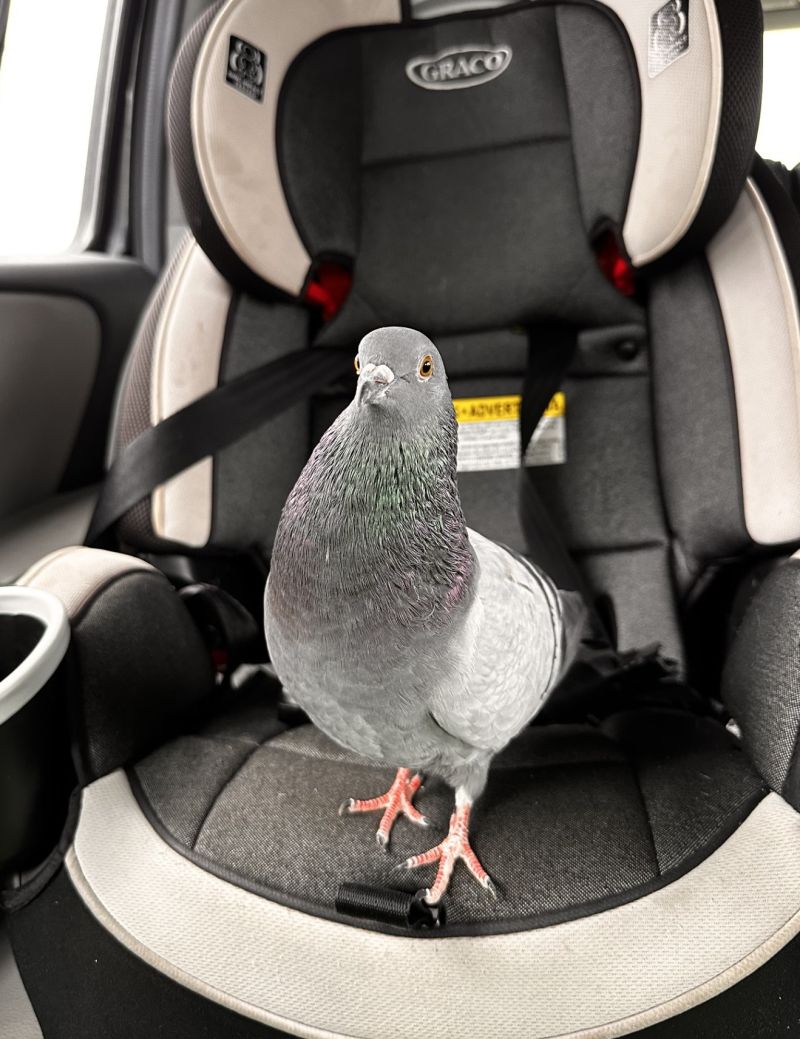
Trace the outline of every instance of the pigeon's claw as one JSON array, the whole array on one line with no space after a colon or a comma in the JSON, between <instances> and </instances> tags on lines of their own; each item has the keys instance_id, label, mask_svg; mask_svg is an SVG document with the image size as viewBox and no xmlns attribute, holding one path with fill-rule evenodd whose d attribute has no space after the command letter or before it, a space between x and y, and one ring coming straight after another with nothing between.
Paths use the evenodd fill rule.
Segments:
<instances>
[{"instance_id":1,"label":"pigeon's claw","mask_svg":"<svg viewBox=\"0 0 800 1039\"><path fill-rule=\"evenodd\" d=\"M421 854L409 858L403 865L408 869L415 869L438 861L439 865L433 886L425 891L425 901L432 905L437 904L447 891L454 868L459 860L463 861L470 873L493 898L498 898L495 885L481 864L470 844L468 834L471 805L467 804L458 807L451 817L448 835L440 844Z\"/></svg>"},{"instance_id":2,"label":"pigeon's claw","mask_svg":"<svg viewBox=\"0 0 800 1039\"><path fill-rule=\"evenodd\" d=\"M428 820L413 804L413 798L421 786L422 778L418 773L412 776L410 769L400 768L388 792L378 797L365 800L348 799L340 806L339 814L352 814L384 810L376 835L376 843L383 849L388 848L391 832L396 820L403 815L413 823L425 827L429 825Z\"/></svg>"}]
</instances>

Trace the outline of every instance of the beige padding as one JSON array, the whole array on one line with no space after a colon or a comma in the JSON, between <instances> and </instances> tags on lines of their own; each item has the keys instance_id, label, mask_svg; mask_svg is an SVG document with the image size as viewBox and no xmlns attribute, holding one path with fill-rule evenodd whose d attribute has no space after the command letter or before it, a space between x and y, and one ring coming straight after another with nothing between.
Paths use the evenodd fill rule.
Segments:
<instances>
[{"instance_id":1,"label":"beige padding","mask_svg":"<svg viewBox=\"0 0 800 1039\"><path fill-rule=\"evenodd\" d=\"M745 521L749 536L759 544L778 544L800 538L800 328L795 287L775 224L755 184L749 180L732 216L711 243L707 255L724 322L732 368L738 426Z\"/></svg>"},{"instance_id":2,"label":"beige padding","mask_svg":"<svg viewBox=\"0 0 800 1039\"><path fill-rule=\"evenodd\" d=\"M85 788L75 842L66 859L70 877L90 911L126 948L175 981L243 1015L298 1036L361 1039L440 1039L444 1036L479 1036L483 1039L611 1039L685 1011L737 983L778 952L800 929L800 816L775 794L767 795L729 840L692 871L665 887L628 904L567 923L508 935L438 939L395 937L329 921L269 901L214 876L177 853L158 836L141 811L122 772L116 772ZM582 869L579 848L573 868Z\"/></svg>"},{"instance_id":3,"label":"beige padding","mask_svg":"<svg viewBox=\"0 0 800 1039\"><path fill-rule=\"evenodd\" d=\"M60 549L46 556L31 567L17 583L23 586L45 590L56 596L63 604L70 618L74 618L102 587L126 572L141 571L157 573L154 567L140 559L120 553L80 546L73 546Z\"/></svg>"},{"instance_id":4,"label":"beige padding","mask_svg":"<svg viewBox=\"0 0 800 1039\"><path fill-rule=\"evenodd\" d=\"M155 334L151 375L151 421L154 426L215 388L218 383L221 356L233 290L194 241L183 253L166 297ZM194 547L204 547L210 538L213 512L213 459L208 456L158 487L151 497L151 521L154 532L161 537Z\"/></svg>"},{"instance_id":5,"label":"beige padding","mask_svg":"<svg viewBox=\"0 0 800 1039\"><path fill-rule=\"evenodd\" d=\"M288 208L280 178L276 149L276 115L281 86L286 72L297 55L315 38L350 26L400 22L400 0L303 0L302 13L288 0L229 0L212 24L199 54L194 78L191 118L195 157L204 192L217 224L233 249L247 265L269 283L293 295L300 294L311 260L298 234ZM262 101L247 96L225 82L231 36L235 36L266 53L266 76Z\"/></svg>"},{"instance_id":6,"label":"beige padding","mask_svg":"<svg viewBox=\"0 0 800 1039\"><path fill-rule=\"evenodd\" d=\"M313 39L344 27L400 21L400 0L305 0L302 19L285 0L230 0L213 23L201 49L195 74L191 117L195 156L206 198L221 230L236 253L265 280L293 295L300 292L311 261L291 218L281 183L275 144L276 111L283 77L298 53ZM654 76L648 66L652 18L665 1L611 0L607 5L618 15L630 37L638 68L641 97L641 119L639 147L623 235L627 250L636 266L651 262L672 248L690 228L704 198L716 154L722 103L723 59L715 0L698 0L682 5L688 19L689 46L683 54ZM256 101L225 82L231 35L238 37L267 54L263 100Z\"/></svg>"},{"instance_id":7,"label":"beige padding","mask_svg":"<svg viewBox=\"0 0 800 1039\"><path fill-rule=\"evenodd\" d=\"M635 266L640 266L653 261L677 244L689 229L704 198L716 154L722 99L723 58L715 0L694 0L682 6L688 9L688 49L664 70L651 78L648 68L651 17L663 6L666 0L607 0L607 5L617 13L630 37L639 70L641 101L641 123L638 153L623 234L624 243Z\"/></svg>"}]
</instances>

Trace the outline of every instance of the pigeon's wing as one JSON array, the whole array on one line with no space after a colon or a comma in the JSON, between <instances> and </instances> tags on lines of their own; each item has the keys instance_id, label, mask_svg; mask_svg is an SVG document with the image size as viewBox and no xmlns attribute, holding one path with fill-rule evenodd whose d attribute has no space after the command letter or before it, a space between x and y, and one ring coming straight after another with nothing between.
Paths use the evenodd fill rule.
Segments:
<instances>
[{"instance_id":1,"label":"pigeon's wing","mask_svg":"<svg viewBox=\"0 0 800 1039\"><path fill-rule=\"evenodd\" d=\"M565 602L547 575L517 554L470 530L469 537L480 566L477 593L462 636L462 664L457 680L434 691L430 712L443 729L473 746L496 753L536 714L561 675L571 639L565 625ZM582 623L582 618L570 609L570 629Z\"/></svg>"}]
</instances>

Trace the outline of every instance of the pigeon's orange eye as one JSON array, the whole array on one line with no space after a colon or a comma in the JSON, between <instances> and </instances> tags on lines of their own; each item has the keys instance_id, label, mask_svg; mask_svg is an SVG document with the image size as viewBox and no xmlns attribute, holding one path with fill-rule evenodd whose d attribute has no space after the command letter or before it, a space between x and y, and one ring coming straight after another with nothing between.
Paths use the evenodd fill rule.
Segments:
<instances>
[{"instance_id":1,"label":"pigeon's orange eye","mask_svg":"<svg viewBox=\"0 0 800 1039\"><path fill-rule=\"evenodd\" d=\"M421 360L418 371L420 376L425 379L429 378L433 372L433 360L431 355L425 355Z\"/></svg>"},{"instance_id":2,"label":"pigeon's orange eye","mask_svg":"<svg viewBox=\"0 0 800 1039\"><path fill-rule=\"evenodd\" d=\"M361 368L359 357L357 355L354 359L354 366L356 374L360 374Z\"/></svg>"}]
</instances>

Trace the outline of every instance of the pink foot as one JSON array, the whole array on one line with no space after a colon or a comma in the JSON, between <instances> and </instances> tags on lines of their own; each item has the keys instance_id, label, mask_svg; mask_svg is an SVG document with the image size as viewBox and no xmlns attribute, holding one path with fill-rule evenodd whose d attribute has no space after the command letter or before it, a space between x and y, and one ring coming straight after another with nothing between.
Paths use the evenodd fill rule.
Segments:
<instances>
[{"instance_id":1,"label":"pink foot","mask_svg":"<svg viewBox=\"0 0 800 1039\"><path fill-rule=\"evenodd\" d=\"M403 865L408 869L414 869L438 861L439 865L433 886L425 891L425 901L429 904L437 904L441 899L447 890L456 862L462 860L472 875L495 900L497 896L495 885L484 869L470 845L468 834L471 804L458 806L451 817L448 835L439 845L421 854L409 858Z\"/></svg>"},{"instance_id":2,"label":"pink foot","mask_svg":"<svg viewBox=\"0 0 800 1039\"><path fill-rule=\"evenodd\" d=\"M404 815L413 823L425 827L429 825L428 820L414 806L412 801L422 782L421 775L411 775L410 769L402 768L397 771L396 776L388 792L381 796L366 800L347 799L340 807L339 814L352 814L385 809L376 834L376 840L379 846L385 849L388 847L391 832L395 822L400 815Z\"/></svg>"}]
</instances>

